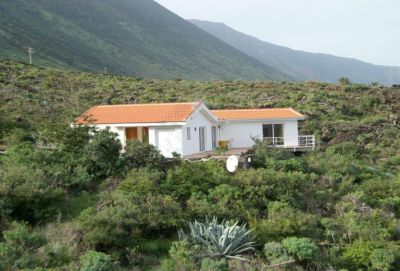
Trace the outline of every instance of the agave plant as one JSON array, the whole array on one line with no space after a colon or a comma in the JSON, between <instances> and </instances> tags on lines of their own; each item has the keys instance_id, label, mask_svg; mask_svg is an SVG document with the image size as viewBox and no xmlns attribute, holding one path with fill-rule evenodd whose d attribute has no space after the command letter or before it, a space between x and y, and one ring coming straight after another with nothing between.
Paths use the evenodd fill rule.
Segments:
<instances>
[{"instance_id":1,"label":"agave plant","mask_svg":"<svg viewBox=\"0 0 400 271\"><path fill-rule=\"evenodd\" d=\"M181 228L178 233L180 240L185 240L194 245L198 245L204 248L209 253L208 257L223 258L232 258L242 260L246 260L241 256L245 253L253 251L254 249L255 242L252 241L251 230L247 230L246 224L239 225L239 222L232 224L226 221L218 223L218 219L215 216L210 222L207 218L203 224L195 220L194 222L188 222L189 232L187 235Z\"/></svg>"}]
</instances>

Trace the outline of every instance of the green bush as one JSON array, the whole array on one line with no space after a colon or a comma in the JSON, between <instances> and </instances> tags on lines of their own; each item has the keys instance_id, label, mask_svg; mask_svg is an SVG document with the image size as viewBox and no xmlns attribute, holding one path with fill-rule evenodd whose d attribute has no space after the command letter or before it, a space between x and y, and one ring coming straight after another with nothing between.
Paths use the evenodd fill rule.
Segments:
<instances>
[{"instance_id":1,"label":"green bush","mask_svg":"<svg viewBox=\"0 0 400 271\"><path fill-rule=\"evenodd\" d=\"M196 250L192 247L185 241L181 241L177 242L174 242L171 247L169 253L170 258L163 260L162 265L162 271L175 271L179 270L184 271L189 271L196 270L195 259L196 261Z\"/></svg>"},{"instance_id":2,"label":"green bush","mask_svg":"<svg viewBox=\"0 0 400 271\"><path fill-rule=\"evenodd\" d=\"M116 186L114 190L104 195L96 208L90 208L83 212L80 217L80 225L84 233L84 240L90 245L105 251L112 250L122 252L125 248L134 246L137 239L143 234L167 233L175 231L184 221L181 207L174 198L168 195L164 195L158 192L158 185L163 174L159 172L143 169L138 171L134 170L130 172L122 182Z\"/></svg>"},{"instance_id":3,"label":"green bush","mask_svg":"<svg viewBox=\"0 0 400 271\"><path fill-rule=\"evenodd\" d=\"M178 199L182 203L184 203L191 197L192 193L202 193L206 194L208 190L220 184L227 183L230 178L223 164L214 160L195 162L184 161L179 165L169 170L166 181L161 184L162 192L173 196Z\"/></svg>"},{"instance_id":4,"label":"green bush","mask_svg":"<svg viewBox=\"0 0 400 271\"><path fill-rule=\"evenodd\" d=\"M238 187L231 185L223 184L209 190L207 195L200 193L193 194L191 198L187 202L190 212L196 217L208 217L217 216L226 219L236 219L240 218L244 219L245 215L248 210L244 208L241 198L242 197L241 192Z\"/></svg>"},{"instance_id":5,"label":"green bush","mask_svg":"<svg viewBox=\"0 0 400 271\"><path fill-rule=\"evenodd\" d=\"M293 258L289 256L287 251L281 243L277 242L269 242L264 245L264 249L263 251L266 258L271 265L276 264L283 263L281 262L286 262L292 259Z\"/></svg>"},{"instance_id":6,"label":"green bush","mask_svg":"<svg viewBox=\"0 0 400 271\"><path fill-rule=\"evenodd\" d=\"M38 254L38 250L46 244L46 240L44 236L37 232L30 229L27 225L19 223L14 223L11 229L4 232L3 235L4 241L0 245L0 270L12 270L28 268L34 268L39 266L43 263Z\"/></svg>"},{"instance_id":7,"label":"green bush","mask_svg":"<svg viewBox=\"0 0 400 271\"><path fill-rule=\"evenodd\" d=\"M84 255L80 257L80 271L111 271L115 270L115 269L114 263L112 259L109 255L99 252L93 251L89 251L84 254Z\"/></svg>"},{"instance_id":8,"label":"green bush","mask_svg":"<svg viewBox=\"0 0 400 271\"><path fill-rule=\"evenodd\" d=\"M261 167L274 168L276 169L280 167L283 168L285 167L278 162L285 163L290 159L295 159L294 154L291 152L283 148L271 148L267 141L260 140L256 140L256 142L252 149L253 153L252 161L252 165L257 168Z\"/></svg>"},{"instance_id":9,"label":"green bush","mask_svg":"<svg viewBox=\"0 0 400 271\"><path fill-rule=\"evenodd\" d=\"M229 267L227 261L223 259L217 260L212 259L208 258L206 258L202 260L201 264L200 271L229 271Z\"/></svg>"},{"instance_id":10,"label":"green bush","mask_svg":"<svg viewBox=\"0 0 400 271\"><path fill-rule=\"evenodd\" d=\"M342 266L351 270L384 270L382 271L398 270L400 267L400 245L395 242L388 242L384 243L377 241L373 241L357 239L352 243L345 246L343 252L340 262Z\"/></svg>"},{"instance_id":11,"label":"green bush","mask_svg":"<svg viewBox=\"0 0 400 271\"><path fill-rule=\"evenodd\" d=\"M28 143L9 149L7 153L4 157L0 157L0 219L11 217L12 219L23 220L35 223L53 218L60 208L65 198L65 188L59 183L51 172L52 168L41 164L46 159L47 155L46 151L41 151L34 149L32 145Z\"/></svg>"},{"instance_id":12,"label":"green bush","mask_svg":"<svg viewBox=\"0 0 400 271\"><path fill-rule=\"evenodd\" d=\"M108 130L102 130L94 133L89 144L85 146L83 153L86 165L89 173L99 179L106 178L120 173L122 165L122 161L120 158L120 154L122 147L116 135L112 133Z\"/></svg>"},{"instance_id":13,"label":"green bush","mask_svg":"<svg viewBox=\"0 0 400 271\"><path fill-rule=\"evenodd\" d=\"M290 254L294 257L299 260L314 260L316 256L318 249L317 245L310 239L308 238L288 237L290 238L287 238L283 239L282 243L285 248L288 252Z\"/></svg>"},{"instance_id":14,"label":"green bush","mask_svg":"<svg viewBox=\"0 0 400 271\"><path fill-rule=\"evenodd\" d=\"M166 163L165 159L161 154L159 150L155 146L148 144L142 143L139 141L136 140L132 141L128 141L123 154L122 157L126 166L128 170L135 169L142 167L152 168L162 170L165 168L165 163Z\"/></svg>"},{"instance_id":15,"label":"green bush","mask_svg":"<svg viewBox=\"0 0 400 271\"><path fill-rule=\"evenodd\" d=\"M272 240L279 240L291 235L303 235L307 234L312 235L319 234L314 230L316 229L317 221L315 216L301 211L290 206L289 204L281 202L271 202L268 206L268 216L266 219L254 220L251 223L255 231L256 236L261 242L265 243Z\"/></svg>"}]
</instances>

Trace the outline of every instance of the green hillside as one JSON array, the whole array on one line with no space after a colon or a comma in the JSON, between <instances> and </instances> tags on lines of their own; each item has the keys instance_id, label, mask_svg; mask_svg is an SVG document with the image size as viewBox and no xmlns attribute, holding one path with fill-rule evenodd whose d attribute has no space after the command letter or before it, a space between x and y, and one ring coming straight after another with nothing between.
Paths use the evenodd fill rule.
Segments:
<instances>
[{"instance_id":1,"label":"green hillside","mask_svg":"<svg viewBox=\"0 0 400 271\"><path fill-rule=\"evenodd\" d=\"M104 0L73 0L69 1L55 0L5 0L0 2L0 59L23 61L27 61L27 47L34 48L34 63L38 65L102 73L105 67L109 73L117 74L134 75L139 77L169 79L176 78L210 80L223 79L229 80L234 79L254 80L261 79L289 79L285 75L229 46L170 12L152 0L122 0L118 1Z\"/></svg>"},{"instance_id":2,"label":"green hillside","mask_svg":"<svg viewBox=\"0 0 400 271\"><path fill-rule=\"evenodd\" d=\"M187 270L200 271L287 270L310 271L341 270L400 270L400 102L399 89L376 85L348 84L277 82L218 81L208 82L180 80L165 81L79 72L69 72L42 68L14 62L0 62L0 143L7 151L0 154L0 270L72 270L120 271L139 270L170 271ZM106 104L191 101L203 99L210 108L293 107L308 116L301 126L302 133L316 135L318 142L317 150L298 156L282 150L267 148L261 141L254 147L250 168L228 173L224 164L215 160L189 162L179 158L168 162L151 146L132 141L121 155L121 144L107 131L89 133L85 127L71 129L70 122L92 105ZM214 216L219 219L217 225L189 233L188 221L203 221ZM231 227L236 220L244 228ZM180 228L187 234L177 234ZM221 226L222 219L230 221Z\"/></svg>"},{"instance_id":3,"label":"green hillside","mask_svg":"<svg viewBox=\"0 0 400 271\"><path fill-rule=\"evenodd\" d=\"M239 32L221 23L217 23L197 20L190 20L193 24L204 30L230 45L262 62L275 68L295 78L302 80L317 80L325 82L335 82L342 77L348 77L351 81L361 83L379 82L388 85L395 84L400 82L400 67L392 67L375 65L363 62L355 59L339 57L331 55L325 54L310 53L296 50L262 41L254 37Z\"/></svg>"}]
</instances>

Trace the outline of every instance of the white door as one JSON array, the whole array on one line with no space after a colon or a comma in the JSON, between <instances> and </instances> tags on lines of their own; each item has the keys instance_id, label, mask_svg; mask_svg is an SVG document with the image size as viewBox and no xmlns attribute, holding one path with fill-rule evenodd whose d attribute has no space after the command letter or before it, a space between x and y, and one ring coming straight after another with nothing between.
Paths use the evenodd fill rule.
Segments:
<instances>
[{"instance_id":1,"label":"white door","mask_svg":"<svg viewBox=\"0 0 400 271\"><path fill-rule=\"evenodd\" d=\"M205 133L206 135L205 131L205 127L199 127L199 140L200 152L206 151L205 150Z\"/></svg>"},{"instance_id":2,"label":"white door","mask_svg":"<svg viewBox=\"0 0 400 271\"><path fill-rule=\"evenodd\" d=\"M175 129L160 129L157 131L158 145L157 143L158 148L164 157L171 158L174 151L176 151L176 147L175 133Z\"/></svg>"}]
</instances>

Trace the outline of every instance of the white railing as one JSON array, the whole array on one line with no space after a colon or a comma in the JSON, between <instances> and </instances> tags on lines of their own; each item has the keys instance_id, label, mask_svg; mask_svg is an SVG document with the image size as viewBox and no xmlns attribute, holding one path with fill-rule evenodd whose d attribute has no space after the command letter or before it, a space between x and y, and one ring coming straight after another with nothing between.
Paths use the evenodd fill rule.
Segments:
<instances>
[{"instance_id":1,"label":"white railing","mask_svg":"<svg viewBox=\"0 0 400 271\"><path fill-rule=\"evenodd\" d=\"M268 145L276 147L283 147L285 145L284 142L284 137L266 137L265 136L264 141L266 141Z\"/></svg>"},{"instance_id":2,"label":"white railing","mask_svg":"<svg viewBox=\"0 0 400 271\"><path fill-rule=\"evenodd\" d=\"M299 147L312 147L310 148L314 149L316 145L316 140L314 135L307 135L305 136L299 136Z\"/></svg>"},{"instance_id":3,"label":"white railing","mask_svg":"<svg viewBox=\"0 0 400 271\"><path fill-rule=\"evenodd\" d=\"M266 141L269 146L276 147L305 148L312 148L314 151L316 144L316 140L314 135L306 135L304 136L299 136L298 139L298 145L296 146L286 146L284 137L266 137L265 136L264 141Z\"/></svg>"}]
</instances>

